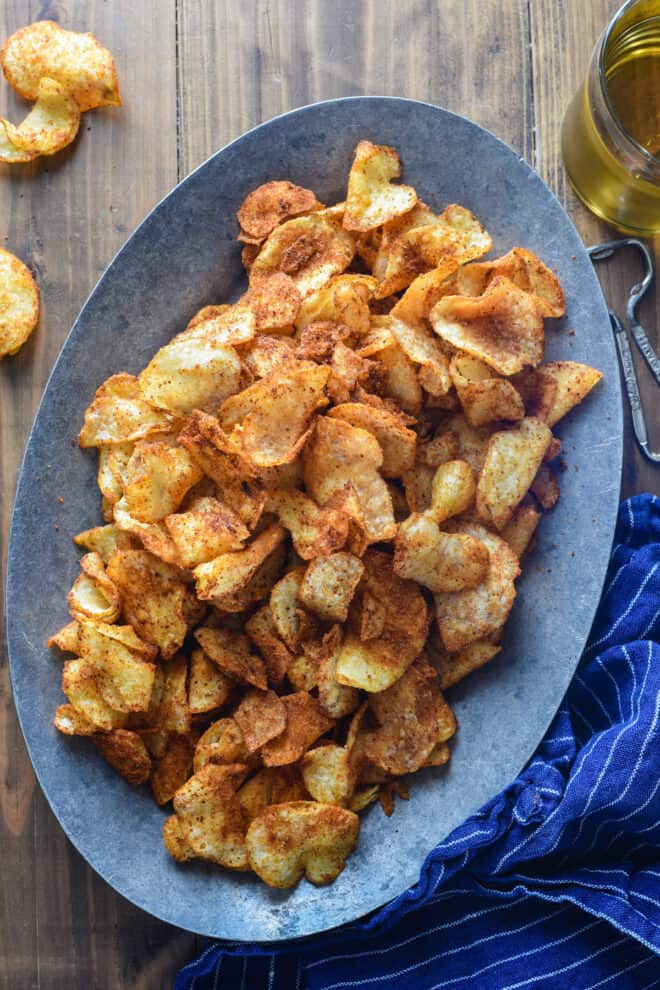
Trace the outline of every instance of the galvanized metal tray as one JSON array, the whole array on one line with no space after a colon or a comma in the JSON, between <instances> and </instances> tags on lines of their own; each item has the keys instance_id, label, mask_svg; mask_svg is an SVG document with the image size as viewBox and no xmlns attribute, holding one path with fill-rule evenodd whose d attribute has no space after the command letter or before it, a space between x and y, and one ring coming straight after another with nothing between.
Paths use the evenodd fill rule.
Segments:
<instances>
[{"instance_id":1,"label":"galvanized metal tray","mask_svg":"<svg viewBox=\"0 0 660 990\"><path fill-rule=\"evenodd\" d=\"M242 940L281 940L329 929L376 909L415 882L428 851L520 771L550 723L574 671L592 623L606 569L618 503L622 450L622 425L619 376L607 312L596 277L576 230L551 192L527 164L491 134L463 118L436 107L399 98L361 97L314 104L267 122L218 152L165 198L135 231L101 278L70 333L46 389L27 448L16 497L8 559L8 637L15 702L35 772L57 818L80 854L122 895L162 920L207 935ZM547 357L590 361L604 372L604 383L558 430L565 447L561 502L543 521L536 551L528 558L500 657L454 690L451 699L460 723L450 766L415 775L410 802L399 802L391 820L375 806L363 817L358 849L335 884L319 890L304 881L292 892L271 891L253 877L198 863L179 866L166 854L160 834L165 815L145 790L133 790L82 740L64 738L52 726L53 711L60 702L60 660L45 647L46 637L67 621L66 594L79 570L71 536L99 522L94 456L70 445L97 385L118 371L136 372L202 305L236 296L244 285L234 212L248 191L266 180L285 177L312 189L329 204L343 198L352 151L361 138L396 146L404 162L405 178L433 208L455 201L472 209L494 237L494 256L519 244L535 250L559 274L568 302L566 319L547 324Z\"/></svg>"}]
</instances>

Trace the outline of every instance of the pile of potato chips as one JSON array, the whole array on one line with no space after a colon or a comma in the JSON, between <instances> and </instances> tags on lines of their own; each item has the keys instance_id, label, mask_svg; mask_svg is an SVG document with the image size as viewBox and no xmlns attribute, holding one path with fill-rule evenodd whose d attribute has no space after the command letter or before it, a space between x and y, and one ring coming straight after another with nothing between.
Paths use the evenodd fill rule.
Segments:
<instances>
[{"instance_id":1,"label":"pile of potato chips","mask_svg":"<svg viewBox=\"0 0 660 990\"><path fill-rule=\"evenodd\" d=\"M62 733L88 736L108 762L135 785L149 781L156 802L174 807L163 828L167 850L179 861L200 858L237 870L253 869L271 887L290 887L304 875L315 884L336 878L357 841L360 812L377 799L390 815L395 795L406 798L405 774L447 763L457 722L442 692L496 656L524 555L543 510L553 507L560 492L550 464L561 449L550 428L600 380L599 371L571 362L543 363L544 319L564 313L563 291L554 275L533 253L517 247L495 261L476 261L491 249L491 238L471 212L453 204L437 215L398 179L401 167L395 150L362 141L356 150L345 203L325 207L310 191L282 180L252 191L237 212L249 289L236 303L207 306L135 376L118 373L101 385L85 415L80 446L98 448L104 524L74 538L86 552L68 598L72 619L50 642L74 656L63 664L64 695L54 723Z\"/></svg>"},{"instance_id":2,"label":"pile of potato chips","mask_svg":"<svg viewBox=\"0 0 660 990\"><path fill-rule=\"evenodd\" d=\"M0 117L0 162L13 164L29 162L40 156L52 155L69 145L75 138L79 130L81 113L98 107L121 105L117 75L112 55L92 34L67 31L54 21L37 21L17 31L6 41L0 53L0 61L6 79L19 95L35 102L31 111L18 127Z\"/></svg>"}]
</instances>

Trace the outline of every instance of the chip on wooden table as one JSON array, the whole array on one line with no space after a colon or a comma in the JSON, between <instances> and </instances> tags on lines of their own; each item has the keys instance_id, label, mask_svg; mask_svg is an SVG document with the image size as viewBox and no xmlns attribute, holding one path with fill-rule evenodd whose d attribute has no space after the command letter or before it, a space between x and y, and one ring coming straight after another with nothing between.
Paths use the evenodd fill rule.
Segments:
<instances>
[{"instance_id":1,"label":"chip on wooden table","mask_svg":"<svg viewBox=\"0 0 660 990\"><path fill-rule=\"evenodd\" d=\"M0 248L0 358L17 353L35 328L39 318L39 292L31 272L19 259L8 251ZM0 138L4 132L0 129Z\"/></svg>"}]
</instances>

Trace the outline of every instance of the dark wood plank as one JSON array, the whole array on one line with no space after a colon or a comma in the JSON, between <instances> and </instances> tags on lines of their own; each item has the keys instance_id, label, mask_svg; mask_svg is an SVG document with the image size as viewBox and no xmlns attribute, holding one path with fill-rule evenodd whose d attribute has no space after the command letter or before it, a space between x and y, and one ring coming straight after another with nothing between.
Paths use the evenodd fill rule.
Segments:
<instances>
[{"instance_id":1,"label":"dark wood plank","mask_svg":"<svg viewBox=\"0 0 660 990\"><path fill-rule=\"evenodd\" d=\"M0 166L0 243L23 258L35 272L42 292L42 319L34 336L17 357L0 362L0 540L3 571L12 499L22 451L45 381L65 336L85 298L110 259L145 213L176 182L175 0L135 3L125 0L93 4L72 0L55 4L8 0L0 6L0 38L4 39L20 26L43 17L55 17L66 27L93 31L115 53L125 105L121 110L104 110L85 115L76 145L56 157L25 166ZM171 984L174 973L196 948L195 938L157 922L123 900L90 870L67 841L36 786L13 711L7 670L3 615L0 678L0 838L3 882L0 886L0 987L10 989L40 987L57 990L71 987L156 990ZM0 114L20 121L26 108L3 81L0 87Z\"/></svg>"},{"instance_id":2,"label":"dark wood plank","mask_svg":"<svg viewBox=\"0 0 660 990\"><path fill-rule=\"evenodd\" d=\"M590 214L574 193L562 164L560 150L560 127L566 107L585 75L592 50L601 32L620 5L619 0L592 0L587 4L580 0L565 0L561 3L530 1L530 35L533 55L536 149L535 166L561 199L587 244L608 240L617 235L613 230ZM644 458L633 438L628 405L625 400L625 448L622 493L623 497L642 491L660 492L660 467ZM640 265L636 254L631 251L619 255L616 259L600 266L599 271L606 297L614 309L624 314L629 289L639 278ZM658 389L643 358L635 350L634 357L650 430L656 449L660 450L660 421ZM654 346L659 348L660 296L656 288L643 302L640 316ZM656 269L660 272L660 237L654 244ZM596 353L593 360L597 367L598 361Z\"/></svg>"}]
</instances>

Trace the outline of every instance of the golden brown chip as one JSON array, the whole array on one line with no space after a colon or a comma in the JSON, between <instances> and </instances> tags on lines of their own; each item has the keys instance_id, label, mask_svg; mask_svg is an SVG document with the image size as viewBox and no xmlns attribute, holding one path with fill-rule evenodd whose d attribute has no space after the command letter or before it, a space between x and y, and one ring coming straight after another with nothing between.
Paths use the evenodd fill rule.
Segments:
<instances>
[{"instance_id":1,"label":"golden brown chip","mask_svg":"<svg viewBox=\"0 0 660 990\"><path fill-rule=\"evenodd\" d=\"M42 77L39 82L36 102L27 116L18 127L1 118L6 136L12 146L22 152L31 155L51 155L57 153L71 143L78 133L80 122L80 111L76 101L66 88L52 78ZM0 161L4 159L0 147Z\"/></svg>"},{"instance_id":2,"label":"golden brown chip","mask_svg":"<svg viewBox=\"0 0 660 990\"><path fill-rule=\"evenodd\" d=\"M98 733L91 738L97 749L109 764L132 785L137 786L146 782L150 775L152 763L148 752L140 736L135 732L123 729L115 729L108 733Z\"/></svg>"},{"instance_id":3,"label":"golden brown chip","mask_svg":"<svg viewBox=\"0 0 660 990\"><path fill-rule=\"evenodd\" d=\"M56 647L64 652L78 653L80 626L76 620L70 622L47 640L47 645L49 648Z\"/></svg>"},{"instance_id":4,"label":"golden brown chip","mask_svg":"<svg viewBox=\"0 0 660 990\"><path fill-rule=\"evenodd\" d=\"M279 517L280 521L290 532L296 553L304 560L310 560L320 556L325 556L343 547L348 536L348 517L343 513L329 507L319 508L314 501L298 490L277 490L270 492L266 505L267 511L274 512Z\"/></svg>"},{"instance_id":5,"label":"golden brown chip","mask_svg":"<svg viewBox=\"0 0 660 990\"><path fill-rule=\"evenodd\" d=\"M264 766L281 766L297 762L316 740L334 726L334 720L323 713L317 700L303 690L293 694L284 696L281 700L286 710L286 727L283 733L266 744L261 750Z\"/></svg>"},{"instance_id":6,"label":"golden brown chip","mask_svg":"<svg viewBox=\"0 0 660 990\"><path fill-rule=\"evenodd\" d=\"M112 54L91 34L68 31L52 20L42 20L29 25L15 32L5 43L0 54L3 71L10 85L25 99L34 100L38 98L40 81L45 77L56 80L72 95L82 112L102 106L121 106L117 75Z\"/></svg>"},{"instance_id":7,"label":"golden brown chip","mask_svg":"<svg viewBox=\"0 0 660 990\"><path fill-rule=\"evenodd\" d=\"M126 468L124 487L124 495L129 514L141 522L151 523L159 521L177 510L186 494L202 477L202 471L185 448L162 440L146 440L137 442Z\"/></svg>"},{"instance_id":8,"label":"golden brown chip","mask_svg":"<svg viewBox=\"0 0 660 990\"><path fill-rule=\"evenodd\" d=\"M476 503L479 516L488 525L494 525L499 531L509 522L515 509L529 489L542 462L544 454L551 440L550 430L542 421L532 418L526 418L516 427L510 430L494 433L489 442L486 456L477 487Z\"/></svg>"},{"instance_id":9,"label":"golden brown chip","mask_svg":"<svg viewBox=\"0 0 660 990\"><path fill-rule=\"evenodd\" d=\"M241 731L248 751L252 753L262 748L266 743L282 734L287 726L287 707L281 698L271 690L265 691L260 691L256 689L249 689L244 695L233 716Z\"/></svg>"},{"instance_id":10,"label":"golden brown chip","mask_svg":"<svg viewBox=\"0 0 660 990\"><path fill-rule=\"evenodd\" d=\"M542 463L539 467L531 485L531 491L534 496L542 507L547 510L554 507L560 496L560 491L558 482L552 470L548 464Z\"/></svg>"},{"instance_id":11,"label":"golden brown chip","mask_svg":"<svg viewBox=\"0 0 660 990\"><path fill-rule=\"evenodd\" d=\"M312 191L303 187L295 185L289 181L271 181L256 188L246 197L237 212L237 218L242 229L248 236L260 242L266 238L275 228L283 222L299 215L314 212L322 208Z\"/></svg>"},{"instance_id":12,"label":"golden brown chip","mask_svg":"<svg viewBox=\"0 0 660 990\"><path fill-rule=\"evenodd\" d=\"M120 612L120 599L118 590L106 573L103 561L99 554L92 552L84 556L80 561L82 573L76 580L67 598L70 611L74 619L81 618L96 619L110 623L116 621Z\"/></svg>"},{"instance_id":13,"label":"golden brown chip","mask_svg":"<svg viewBox=\"0 0 660 990\"><path fill-rule=\"evenodd\" d=\"M98 732L97 726L85 715L71 704L69 703L58 706L53 721L55 728L60 732L66 735L91 736Z\"/></svg>"},{"instance_id":14,"label":"golden brown chip","mask_svg":"<svg viewBox=\"0 0 660 990\"><path fill-rule=\"evenodd\" d=\"M261 379L270 374L276 367L294 356L300 356L294 346L294 342L290 337L260 335L245 353L243 360L244 367L254 379Z\"/></svg>"},{"instance_id":15,"label":"golden brown chip","mask_svg":"<svg viewBox=\"0 0 660 990\"><path fill-rule=\"evenodd\" d=\"M346 807L354 789L357 772L352 764L349 750L345 747L332 744L322 745L308 751L303 757L301 763L301 772L306 789L315 801Z\"/></svg>"},{"instance_id":16,"label":"golden brown chip","mask_svg":"<svg viewBox=\"0 0 660 990\"><path fill-rule=\"evenodd\" d=\"M213 305L204 307L192 318L183 331L175 336L172 342L177 344L185 342L193 345L196 340L215 345L239 348L252 342L256 334L256 322L254 314L244 299L230 305ZM195 354L192 348L188 350L171 351L172 355L182 357ZM157 384L160 376L156 375L153 383ZM164 371L166 362L159 367Z\"/></svg>"},{"instance_id":17,"label":"golden brown chip","mask_svg":"<svg viewBox=\"0 0 660 990\"><path fill-rule=\"evenodd\" d=\"M384 629L378 637L363 642L352 630L348 633L341 647L337 661L336 676L340 683L373 692L383 691L400 677L422 650L428 630L428 615L425 601L417 586L411 581L403 580L393 572L393 559L388 554L370 549L364 555L365 572L362 584L376 601L382 604L386 611Z\"/></svg>"},{"instance_id":18,"label":"golden brown chip","mask_svg":"<svg viewBox=\"0 0 660 990\"><path fill-rule=\"evenodd\" d=\"M362 233L372 230L410 210L418 200L414 188L404 185L393 185L391 180L401 177L401 165L399 156L394 148L375 145L368 141L361 141L357 146L349 177L343 224L346 229Z\"/></svg>"},{"instance_id":19,"label":"golden brown chip","mask_svg":"<svg viewBox=\"0 0 660 990\"><path fill-rule=\"evenodd\" d=\"M436 523L441 524L451 517L462 514L472 505L476 491L476 481L475 474L468 462L458 459L453 459L441 464L436 469L432 479L430 505L427 513Z\"/></svg>"},{"instance_id":20,"label":"golden brown chip","mask_svg":"<svg viewBox=\"0 0 660 990\"><path fill-rule=\"evenodd\" d=\"M23 151L14 145L9 138L8 129L11 125L0 117L0 161L7 164L20 164L30 162L39 156L37 152Z\"/></svg>"},{"instance_id":21,"label":"golden brown chip","mask_svg":"<svg viewBox=\"0 0 660 990\"><path fill-rule=\"evenodd\" d=\"M306 801L295 801L267 807L250 825L246 838L250 866L259 877L271 887L287 889L294 886L305 875L310 882L319 885L333 881L343 870L346 858L354 850L359 830L359 818L352 812L336 806Z\"/></svg>"},{"instance_id":22,"label":"golden brown chip","mask_svg":"<svg viewBox=\"0 0 660 990\"><path fill-rule=\"evenodd\" d=\"M166 749L162 757L155 761L149 780L153 795L157 804L161 806L169 802L190 776L192 771L193 751L193 743L190 735L174 735L169 738Z\"/></svg>"},{"instance_id":23,"label":"golden brown chip","mask_svg":"<svg viewBox=\"0 0 660 990\"><path fill-rule=\"evenodd\" d=\"M253 614L245 624L245 631L253 643L257 646L265 663L268 682L280 688L289 668L292 658L290 651L280 637L269 605L264 605Z\"/></svg>"},{"instance_id":24,"label":"golden brown chip","mask_svg":"<svg viewBox=\"0 0 660 990\"><path fill-rule=\"evenodd\" d=\"M123 712L144 711L148 709L154 682L156 669L153 662L156 656L156 649L143 641L137 636L131 626L121 626L109 625L97 620L80 619L77 651L94 674L96 686L101 696L112 709ZM77 707L75 699L67 694L71 702ZM100 728L107 727L97 722Z\"/></svg>"},{"instance_id":25,"label":"golden brown chip","mask_svg":"<svg viewBox=\"0 0 660 990\"><path fill-rule=\"evenodd\" d=\"M413 514L401 524L395 541L394 572L402 578L412 580L434 592L451 592L475 587L484 580L489 566L488 548L478 539L467 534L442 532L436 522L427 514Z\"/></svg>"},{"instance_id":26,"label":"golden brown chip","mask_svg":"<svg viewBox=\"0 0 660 990\"><path fill-rule=\"evenodd\" d=\"M196 409L212 413L229 396L239 391L241 383L241 362L234 348L207 335L202 335L202 327L197 326L193 335L186 333L180 335L159 350L139 376L139 382L142 393L148 402L177 416L186 416Z\"/></svg>"},{"instance_id":27,"label":"golden brown chip","mask_svg":"<svg viewBox=\"0 0 660 990\"><path fill-rule=\"evenodd\" d=\"M449 653L441 649L435 650L432 659L433 664L438 673L438 682L442 691L446 690L462 680L472 672L482 667L501 651L501 647L487 639L474 641L457 652Z\"/></svg>"},{"instance_id":28,"label":"golden brown chip","mask_svg":"<svg viewBox=\"0 0 660 990\"><path fill-rule=\"evenodd\" d=\"M297 766L283 766L285 767L262 768L242 785L237 793L237 797L250 822L256 818L269 805L287 802L305 800L308 796Z\"/></svg>"},{"instance_id":29,"label":"golden brown chip","mask_svg":"<svg viewBox=\"0 0 660 990\"><path fill-rule=\"evenodd\" d=\"M290 277L302 297L322 287L332 275L343 272L353 259L355 249L352 239L338 224L327 218L313 213L309 215L286 221L269 235L250 267L250 285L277 272L282 272Z\"/></svg>"},{"instance_id":30,"label":"golden brown chip","mask_svg":"<svg viewBox=\"0 0 660 990\"><path fill-rule=\"evenodd\" d=\"M131 535L120 530L116 525L110 524L89 529L77 534L74 538L75 544L99 555L106 565L115 550L134 549L136 544Z\"/></svg>"},{"instance_id":31,"label":"golden brown chip","mask_svg":"<svg viewBox=\"0 0 660 990\"><path fill-rule=\"evenodd\" d=\"M121 532L132 538L130 545L126 547L122 546L117 549L130 549L142 547L164 562L178 567L182 566L176 546L163 522L151 523L145 523L141 522L130 515L125 498L121 498L113 507L112 516L117 527Z\"/></svg>"},{"instance_id":32,"label":"golden brown chip","mask_svg":"<svg viewBox=\"0 0 660 990\"><path fill-rule=\"evenodd\" d=\"M581 402L602 378L602 374L589 366L570 361L547 362L534 369L529 369L516 376L514 383L523 398L527 415L540 419L551 427L572 408Z\"/></svg>"},{"instance_id":33,"label":"golden brown chip","mask_svg":"<svg viewBox=\"0 0 660 990\"><path fill-rule=\"evenodd\" d=\"M360 697L359 691L355 688L338 682L336 676L337 663L342 643L342 628L336 624L323 636L318 651L318 664L316 672L316 678L319 703L324 713L333 718L340 718L351 713L358 708Z\"/></svg>"},{"instance_id":34,"label":"golden brown chip","mask_svg":"<svg viewBox=\"0 0 660 990\"><path fill-rule=\"evenodd\" d=\"M142 394L138 381L134 376L126 374L117 374L108 379L97 389L92 403L85 413L84 424L79 436L80 447L101 446L145 439L159 433L170 432L173 421L169 414L155 409L147 403Z\"/></svg>"},{"instance_id":35,"label":"golden brown chip","mask_svg":"<svg viewBox=\"0 0 660 990\"><path fill-rule=\"evenodd\" d=\"M496 276L505 276L517 286L535 297L543 316L559 317L565 314L565 303L563 291L554 273L531 251L515 246L507 255L493 261L469 264L459 269L455 277L455 285L451 291L463 295L480 296Z\"/></svg>"},{"instance_id":36,"label":"golden brown chip","mask_svg":"<svg viewBox=\"0 0 660 990\"><path fill-rule=\"evenodd\" d=\"M264 530L244 550L222 554L209 562L198 565L194 570L198 598L211 602L223 611L240 611L252 602L266 596L272 584L271 574L263 570L271 560L279 571L284 552L282 544L286 538L286 529L276 524ZM261 582L260 577L265 575L268 580Z\"/></svg>"},{"instance_id":37,"label":"golden brown chip","mask_svg":"<svg viewBox=\"0 0 660 990\"><path fill-rule=\"evenodd\" d=\"M186 511L168 515L163 521L176 547L178 557L183 567L192 569L201 563L205 563L226 552L241 551L244 541L249 538L249 531L237 515L214 497L202 497L194 501Z\"/></svg>"},{"instance_id":38,"label":"golden brown chip","mask_svg":"<svg viewBox=\"0 0 660 990\"><path fill-rule=\"evenodd\" d=\"M31 272L19 259L9 252L0 247L0 359L5 356L16 354L26 341L34 329L39 319L39 293ZM0 127L0 139L3 132Z\"/></svg>"},{"instance_id":39,"label":"golden brown chip","mask_svg":"<svg viewBox=\"0 0 660 990\"><path fill-rule=\"evenodd\" d=\"M497 420L521 420L526 413L521 397L510 381L495 376L491 368L479 360L459 352L452 359L450 366L450 374L466 418L470 425L477 426Z\"/></svg>"},{"instance_id":40,"label":"golden brown chip","mask_svg":"<svg viewBox=\"0 0 660 990\"><path fill-rule=\"evenodd\" d=\"M390 332L388 345L378 349L376 355L384 376L383 393L390 398L406 413L416 414L422 406L423 394L417 367L404 351Z\"/></svg>"},{"instance_id":41,"label":"golden brown chip","mask_svg":"<svg viewBox=\"0 0 660 990\"><path fill-rule=\"evenodd\" d=\"M269 276L257 280L252 283L247 297L248 303L255 317L256 330L260 334L276 333L291 334L301 304L301 295L291 277L279 271Z\"/></svg>"},{"instance_id":42,"label":"golden brown chip","mask_svg":"<svg viewBox=\"0 0 660 990\"><path fill-rule=\"evenodd\" d=\"M291 651L296 652L302 640L312 635L315 625L313 618L307 614L298 599L298 595L305 573L305 568L299 567L291 570L279 581L272 588L269 603L272 616L279 635Z\"/></svg>"},{"instance_id":43,"label":"golden brown chip","mask_svg":"<svg viewBox=\"0 0 660 990\"><path fill-rule=\"evenodd\" d=\"M84 658L65 661L62 677L62 690L76 713L99 729L107 731L123 726L126 720L126 715L111 707L106 701L101 690L101 684L97 667Z\"/></svg>"},{"instance_id":44,"label":"golden brown chip","mask_svg":"<svg viewBox=\"0 0 660 990\"><path fill-rule=\"evenodd\" d=\"M191 652L188 692L190 712L194 715L213 711L225 705L231 696L234 683L220 671L217 666L207 657L202 649L196 649Z\"/></svg>"},{"instance_id":45,"label":"golden brown chip","mask_svg":"<svg viewBox=\"0 0 660 990\"><path fill-rule=\"evenodd\" d=\"M245 871L248 865L245 843L245 833L247 826L247 817L236 797L236 791L244 779L247 771L245 766L238 764L226 766L208 765L188 779L176 793L173 800L174 811L178 819L181 835L196 857L214 862L225 867Z\"/></svg>"},{"instance_id":46,"label":"golden brown chip","mask_svg":"<svg viewBox=\"0 0 660 990\"><path fill-rule=\"evenodd\" d=\"M316 324L344 327L349 331L349 340L363 338L370 330L370 318L369 303L377 287L377 281L370 276L357 274L345 274L332 277L326 285L305 297L299 309L295 323L301 342L305 329Z\"/></svg>"},{"instance_id":47,"label":"golden brown chip","mask_svg":"<svg viewBox=\"0 0 660 990\"><path fill-rule=\"evenodd\" d=\"M490 556L489 571L484 581L474 589L455 592L439 593L435 595L436 617L442 641L446 650L455 652L475 641L486 638L499 629L507 619L515 598L514 582L520 572L517 557L506 542L480 525L463 522L451 522L447 525L452 531L474 536L487 546Z\"/></svg>"},{"instance_id":48,"label":"golden brown chip","mask_svg":"<svg viewBox=\"0 0 660 990\"><path fill-rule=\"evenodd\" d=\"M399 346L411 362L419 366L418 374L420 383L430 395L440 397L445 396L451 386L448 360L439 341L422 325L404 322L396 315L397 305L390 314L390 329Z\"/></svg>"},{"instance_id":49,"label":"golden brown chip","mask_svg":"<svg viewBox=\"0 0 660 990\"><path fill-rule=\"evenodd\" d=\"M196 773L208 764L221 765L226 765L238 763L252 766L259 762L257 758L251 758L246 746L240 729L233 718L223 718L213 723L203 734L198 741L195 749L194 760L194 772Z\"/></svg>"},{"instance_id":50,"label":"golden brown chip","mask_svg":"<svg viewBox=\"0 0 660 990\"><path fill-rule=\"evenodd\" d=\"M457 296L446 296L435 305L430 316L434 331L448 343L483 361L503 375L512 375L526 367L538 365L543 358L544 340L543 318L535 298L517 287L504 276L499 276L492 281L483 295L476 298Z\"/></svg>"},{"instance_id":51,"label":"golden brown chip","mask_svg":"<svg viewBox=\"0 0 660 990\"><path fill-rule=\"evenodd\" d=\"M324 620L342 622L346 620L350 603L364 571L364 565L358 557L346 552L338 552L324 557L318 557L309 564L299 590L299 598L305 607L320 616Z\"/></svg>"},{"instance_id":52,"label":"golden brown chip","mask_svg":"<svg viewBox=\"0 0 660 990\"><path fill-rule=\"evenodd\" d=\"M511 519L500 532L501 537L509 544L516 555L519 559L524 555L531 542L541 517L540 513L530 504L521 503L514 511Z\"/></svg>"},{"instance_id":53,"label":"golden brown chip","mask_svg":"<svg viewBox=\"0 0 660 990\"><path fill-rule=\"evenodd\" d=\"M360 403L348 402L334 407L328 415L333 418L341 419L356 427L364 429L373 434L380 445L383 456L381 472L384 477L393 478L399 477L413 466L415 454L416 434L402 423L400 417L386 409L381 409Z\"/></svg>"},{"instance_id":54,"label":"golden brown chip","mask_svg":"<svg viewBox=\"0 0 660 990\"><path fill-rule=\"evenodd\" d=\"M215 628L199 627L193 635L206 654L220 669L224 673L233 679L266 690L267 686L266 670L263 661L251 652L249 639L242 634L221 627Z\"/></svg>"}]
</instances>

